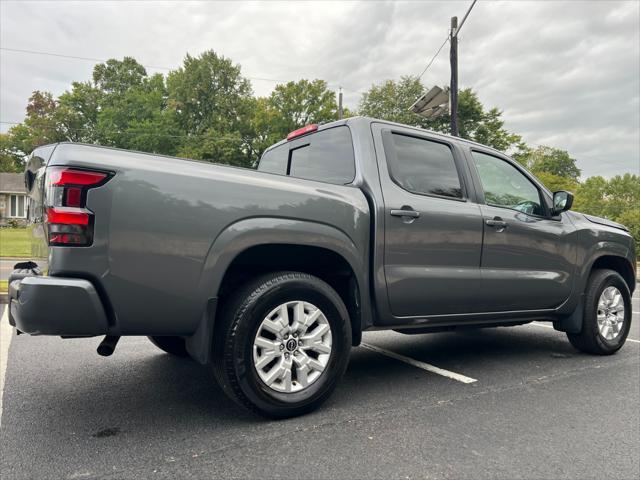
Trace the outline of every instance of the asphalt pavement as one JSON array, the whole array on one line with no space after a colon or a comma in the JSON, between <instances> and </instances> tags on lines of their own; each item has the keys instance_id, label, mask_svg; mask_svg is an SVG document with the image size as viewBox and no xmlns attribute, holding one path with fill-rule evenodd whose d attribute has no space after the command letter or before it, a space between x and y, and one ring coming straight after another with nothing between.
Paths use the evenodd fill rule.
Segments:
<instances>
[{"instance_id":1,"label":"asphalt pavement","mask_svg":"<svg viewBox=\"0 0 640 480\"><path fill-rule=\"evenodd\" d=\"M640 478L640 313L634 313L630 340L618 354L606 358L577 353L562 334L540 324L452 333L408 336L391 332L364 333L365 346L353 349L349 369L333 396L320 410L304 417L282 421L268 421L242 410L224 396L207 367L164 354L143 337L123 338L113 356L105 359L94 353L99 339L63 340L53 337L13 336L8 354L0 430L0 473L3 479L278 478L560 478ZM640 312L640 301L636 292L632 310ZM7 330L3 328L1 342L7 346Z\"/></svg>"},{"instance_id":2,"label":"asphalt pavement","mask_svg":"<svg viewBox=\"0 0 640 480\"><path fill-rule=\"evenodd\" d=\"M7 280L9 275L13 270L14 265L18 262L17 260L9 259L0 259L0 280Z\"/></svg>"},{"instance_id":3,"label":"asphalt pavement","mask_svg":"<svg viewBox=\"0 0 640 480\"><path fill-rule=\"evenodd\" d=\"M24 261L28 261L28 259L14 259L0 258L0 280L8 280L9 275L13 272L15 264ZM36 262L41 268L47 265L45 262Z\"/></svg>"}]
</instances>

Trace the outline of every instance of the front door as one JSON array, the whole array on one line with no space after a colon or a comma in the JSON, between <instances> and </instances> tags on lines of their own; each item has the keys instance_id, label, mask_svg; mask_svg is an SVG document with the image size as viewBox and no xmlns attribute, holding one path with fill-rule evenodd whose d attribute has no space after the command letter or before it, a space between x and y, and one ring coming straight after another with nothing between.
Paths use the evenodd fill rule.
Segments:
<instances>
[{"instance_id":1,"label":"front door","mask_svg":"<svg viewBox=\"0 0 640 480\"><path fill-rule=\"evenodd\" d=\"M518 167L506 159L484 152L472 151L471 156L484 194L485 204L481 206L485 232L482 255L482 284L480 309L484 312L549 309L556 308L568 298L571 292L576 253L575 228L566 214L551 218L540 188Z\"/></svg>"},{"instance_id":2,"label":"front door","mask_svg":"<svg viewBox=\"0 0 640 480\"><path fill-rule=\"evenodd\" d=\"M386 161L378 162L385 206L385 223L384 267L390 311L394 317L419 317L435 315L473 312L476 308L474 304L480 288L480 261L483 227L479 205L468 200L465 176L460 174L465 167L461 152L453 144L411 129L382 129L382 136Z\"/></svg>"}]
</instances>

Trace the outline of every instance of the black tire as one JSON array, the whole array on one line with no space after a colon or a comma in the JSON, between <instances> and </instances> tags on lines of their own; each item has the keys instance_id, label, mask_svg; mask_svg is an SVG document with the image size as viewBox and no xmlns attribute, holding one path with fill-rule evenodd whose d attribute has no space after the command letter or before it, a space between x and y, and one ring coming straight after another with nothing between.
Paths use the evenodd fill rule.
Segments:
<instances>
[{"instance_id":1,"label":"black tire","mask_svg":"<svg viewBox=\"0 0 640 480\"><path fill-rule=\"evenodd\" d=\"M631 297L627 284L621 276L615 271L606 269L600 269L592 272L589 278L585 292L584 305L584 313L581 333L566 333L570 343L577 349L583 352L598 355L611 355L618 351L624 344L629 332L632 318ZM601 294L609 286L615 286L622 295L625 308L624 323L621 331L614 339L608 340L602 336L598 328L597 319L598 302Z\"/></svg>"},{"instance_id":2,"label":"black tire","mask_svg":"<svg viewBox=\"0 0 640 480\"><path fill-rule=\"evenodd\" d=\"M186 348L185 340L183 337L175 336L149 336L148 339L157 347L165 352L178 357L185 358L190 356Z\"/></svg>"},{"instance_id":3,"label":"black tire","mask_svg":"<svg viewBox=\"0 0 640 480\"><path fill-rule=\"evenodd\" d=\"M296 272L277 272L258 277L244 285L233 297L226 301L217 320L212 353L214 374L223 391L235 402L261 415L272 418L284 418L298 416L312 411L317 408L330 396L347 367L351 344L351 329L348 312L340 297L331 286L318 278L308 274ZM260 378L254 366L253 355L253 342L263 319L280 304L300 300L311 303L321 310L330 325L332 340L331 352L325 369L315 381L299 392L289 393L277 392L266 385Z\"/></svg>"}]
</instances>

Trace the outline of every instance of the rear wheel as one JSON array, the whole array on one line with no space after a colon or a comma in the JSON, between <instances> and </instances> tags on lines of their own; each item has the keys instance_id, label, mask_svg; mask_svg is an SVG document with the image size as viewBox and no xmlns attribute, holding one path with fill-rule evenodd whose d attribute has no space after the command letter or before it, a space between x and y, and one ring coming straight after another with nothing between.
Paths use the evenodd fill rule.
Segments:
<instances>
[{"instance_id":1,"label":"rear wheel","mask_svg":"<svg viewBox=\"0 0 640 480\"><path fill-rule=\"evenodd\" d=\"M176 356L185 358L189 356L186 347L185 340L183 337L173 336L149 336L148 339L156 346L167 353Z\"/></svg>"},{"instance_id":2,"label":"rear wheel","mask_svg":"<svg viewBox=\"0 0 640 480\"><path fill-rule=\"evenodd\" d=\"M594 270L589 279L585 294L585 306L582 328L581 332L577 334L567 333L568 338L572 345L579 350L588 353L602 355L610 355L619 350L624 344L630 329L632 315L631 302L631 296L627 284L621 276L613 270Z\"/></svg>"},{"instance_id":3,"label":"rear wheel","mask_svg":"<svg viewBox=\"0 0 640 480\"><path fill-rule=\"evenodd\" d=\"M280 272L263 276L249 283L227 302L223 309L220 323L217 327L213 345L214 373L223 390L236 402L260 414L275 418L291 417L307 413L317 408L330 396L347 366L351 343L351 330L347 310L338 294L325 282L311 275L295 272Z\"/></svg>"}]
</instances>

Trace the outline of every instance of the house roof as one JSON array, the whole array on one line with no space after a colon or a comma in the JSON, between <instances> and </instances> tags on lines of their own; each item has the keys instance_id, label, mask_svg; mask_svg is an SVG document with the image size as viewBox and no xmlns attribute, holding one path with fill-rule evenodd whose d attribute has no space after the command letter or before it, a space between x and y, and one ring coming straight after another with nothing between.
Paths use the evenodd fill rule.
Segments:
<instances>
[{"instance_id":1,"label":"house roof","mask_svg":"<svg viewBox=\"0 0 640 480\"><path fill-rule=\"evenodd\" d=\"M0 172L0 193L21 193L25 195L26 191L24 183L24 178L23 174L19 173L14 173Z\"/></svg>"}]
</instances>

